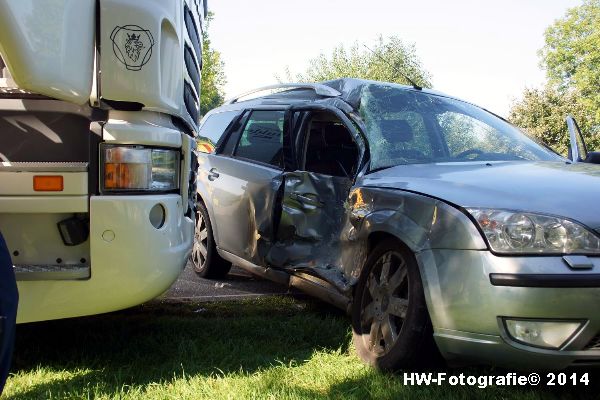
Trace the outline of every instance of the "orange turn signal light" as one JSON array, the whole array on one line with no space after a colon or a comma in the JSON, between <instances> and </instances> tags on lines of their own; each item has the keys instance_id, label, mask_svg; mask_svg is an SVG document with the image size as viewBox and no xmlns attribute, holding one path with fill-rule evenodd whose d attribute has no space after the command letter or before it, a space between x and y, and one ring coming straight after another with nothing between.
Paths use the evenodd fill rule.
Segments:
<instances>
[{"instance_id":1,"label":"orange turn signal light","mask_svg":"<svg viewBox=\"0 0 600 400\"><path fill-rule=\"evenodd\" d=\"M51 192L63 191L64 187L63 176L45 176L47 175L39 176L33 176L33 187L34 191Z\"/></svg>"}]
</instances>

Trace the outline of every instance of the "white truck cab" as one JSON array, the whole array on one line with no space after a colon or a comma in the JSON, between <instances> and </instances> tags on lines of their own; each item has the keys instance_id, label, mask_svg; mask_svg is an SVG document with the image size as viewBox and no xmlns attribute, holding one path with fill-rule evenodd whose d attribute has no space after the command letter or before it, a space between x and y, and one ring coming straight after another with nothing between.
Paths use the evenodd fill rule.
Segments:
<instances>
[{"instance_id":1,"label":"white truck cab","mask_svg":"<svg viewBox=\"0 0 600 400\"><path fill-rule=\"evenodd\" d=\"M136 305L160 295L174 282L185 265L191 252L194 232L196 165L195 145L199 116L202 28L207 9L205 0L59 0L51 2L31 0L7 0L0 3L0 229L11 252L20 293L18 319L20 323L103 313Z\"/></svg>"}]
</instances>

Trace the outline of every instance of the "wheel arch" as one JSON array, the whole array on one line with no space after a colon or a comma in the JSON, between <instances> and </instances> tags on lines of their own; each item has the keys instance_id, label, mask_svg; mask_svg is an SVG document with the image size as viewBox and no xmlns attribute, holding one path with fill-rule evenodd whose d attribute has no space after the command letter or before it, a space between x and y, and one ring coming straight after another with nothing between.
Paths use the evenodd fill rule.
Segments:
<instances>
[{"instance_id":1,"label":"wheel arch","mask_svg":"<svg viewBox=\"0 0 600 400\"><path fill-rule=\"evenodd\" d=\"M413 251L402 239L395 234L385 230L376 230L369 233L367 237L367 254L370 254L371 252L378 244L387 239L392 239L397 241L404 246L410 250Z\"/></svg>"},{"instance_id":2,"label":"wheel arch","mask_svg":"<svg viewBox=\"0 0 600 400\"><path fill-rule=\"evenodd\" d=\"M372 230L366 237L369 264L373 268L362 268L360 282L356 287L351 306L353 323L353 332L354 342L360 357L378 368L386 370L399 368L399 361L402 365L413 365L417 366L424 361L420 359L422 352L413 348L424 349L427 353L426 359L430 360L429 355L437 355L437 349L434 340L431 319L430 305L427 290L420 265L415 252L397 235L385 230ZM410 342L416 346L409 346L413 355L408 358L404 356L399 360L381 358L377 359L373 358L359 343L365 332L364 327L361 322L363 305L361 293L367 290L368 274L376 266L377 260L388 251L397 247L403 258L411 256L412 260L406 260L408 265L415 263L407 274L419 277L422 285L419 289L418 280L413 289L413 294L417 294L410 312L406 315L404 324L409 323L409 328L402 336L412 338ZM406 348L400 352L395 354L407 354ZM379 308L374 308L385 311L380 302ZM375 302L375 294L369 307ZM384 248L376 249L381 243ZM391 350L390 354L394 354L395 350ZM406 344L399 344L405 348ZM389 357L389 353L384 356ZM428 365L426 361L423 365Z\"/></svg>"}]
</instances>

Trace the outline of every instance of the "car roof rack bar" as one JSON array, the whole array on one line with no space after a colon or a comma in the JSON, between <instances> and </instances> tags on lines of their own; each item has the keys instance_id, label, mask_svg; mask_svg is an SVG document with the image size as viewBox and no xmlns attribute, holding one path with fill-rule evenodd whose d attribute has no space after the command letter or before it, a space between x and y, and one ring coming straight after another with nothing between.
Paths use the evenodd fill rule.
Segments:
<instances>
[{"instance_id":1,"label":"car roof rack bar","mask_svg":"<svg viewBox=\"0 0 600 400\"><path fill-rule=\"evenodd\" d=\"M292 89L311 89L318 95L326 97L337 97L341 95L340 92L328 86L322 84L316 83L286 83L280 84L271 85L255 89L241 94L233 98L228 100L225 104L232 104L237 102L241 98L257 93L264 91L276 89L283 89L287 88Z\"/></svg>"}]
</instances>

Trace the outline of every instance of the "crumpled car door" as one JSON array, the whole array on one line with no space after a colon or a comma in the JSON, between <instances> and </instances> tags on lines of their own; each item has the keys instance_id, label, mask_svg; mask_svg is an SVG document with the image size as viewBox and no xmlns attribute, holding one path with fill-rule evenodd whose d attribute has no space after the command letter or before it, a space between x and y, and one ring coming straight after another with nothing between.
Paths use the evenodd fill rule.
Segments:
<instances>
[{"instance_id":1,"label":"crumpled car door","mask_svg":"<svg viewBox=\"0 0 600 400\"><path fill-rule=\"evenodd\" d=\"M276 239L267 256L267 261L271 266L298 271L305 271L334 283L340 279L339 261L341 257L341 233L347 222L346 212L343 206L352 185L351 180L345 177L337 177L305 171L285 172L283 178L283 190L281 201L281 213L276 232Z\"/></svg>"}]
</instances>

